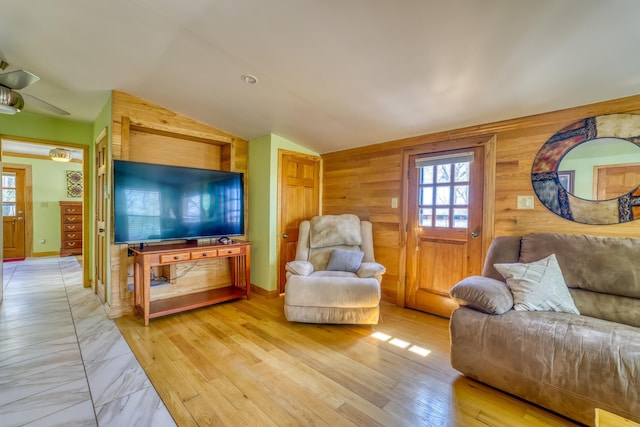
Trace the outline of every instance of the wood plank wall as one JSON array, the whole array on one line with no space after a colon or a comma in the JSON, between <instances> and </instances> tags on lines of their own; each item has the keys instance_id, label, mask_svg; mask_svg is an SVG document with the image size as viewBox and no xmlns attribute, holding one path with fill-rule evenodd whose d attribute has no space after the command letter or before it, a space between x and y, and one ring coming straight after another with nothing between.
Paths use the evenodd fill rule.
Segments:
<instances>
[{"instance_id":1,"label":"wood plank wall","mask_svg":"<svg viewBox=\"0 0 640 427\"><path fill-rule=\"evenodd\" d=\"M110 145L111 158L152 163L225 170L245 173L245 230L247 230L248 218L247 188L248 182L248 141L239 138L159 106L122 92L112 91L112 135ZM132 265L127 253L128 245L111 245L109 317L118 317L133 311L133 296L127 285L132 279ZM113 233L109 239L113 243ZM113 167L110 161L107 168ZM110 169L107 176L111 176ZM180 284L184 287L189 284Z\"/></svg>"},{"instance_id":2,"label":"wood plank wall","mask_svg":"<svg viewBox=\"0 0 640 427\"><path fill-rule=\"evenodd\" d=\"M405 201L402 196L402 168L403 150L425 144L483 135L496 137L496 161L495 168L496 180L493 200L494 230L484 230L493 236L508 235L521 235L533 232L557 232L611 236L627 236L640 237L640 225L636 222L603 226L579 224L560 218L546 209L535 196L530 178L532 162L539 149L552 135L565 126L584 117L615 113L640 113L640 95L629 97L548 113L371 145L322 155L324 166L323 193L323 214L353 213L373 223L375 257L388 268L382 283L383 300L404 306L405 236L403 224ZM516 210L517 195L533 195L535 201L533 210ZM391 198L398 198L398 208L391 208Z\"/></svg>"}]
</instances>

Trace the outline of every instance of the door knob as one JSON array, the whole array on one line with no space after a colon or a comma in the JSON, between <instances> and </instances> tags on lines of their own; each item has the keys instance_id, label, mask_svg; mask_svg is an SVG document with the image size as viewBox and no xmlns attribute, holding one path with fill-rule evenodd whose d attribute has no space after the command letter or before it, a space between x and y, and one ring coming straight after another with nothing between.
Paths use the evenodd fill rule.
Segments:
<instances>
[{"instance_id":1,"label":"door knob","mask_svg":"<svg viewBox=\"0 0 640 427\"><path fill-rule=\"evenodd\" d=\"M479 233L475 231L471 233L471 238L475 239L476 238L479 236Z\"/></svg>"},{"instance_id":2,"label":"door knob","mask_svg":"<svg viewBox=\"0 0 640 427\"><path fill-rule=\"evenodd\" d=\"M282 234L282 238L286 238L284 239L288 238L288 234L284 233L286 234Z\"/></svg>"}]
</instances>

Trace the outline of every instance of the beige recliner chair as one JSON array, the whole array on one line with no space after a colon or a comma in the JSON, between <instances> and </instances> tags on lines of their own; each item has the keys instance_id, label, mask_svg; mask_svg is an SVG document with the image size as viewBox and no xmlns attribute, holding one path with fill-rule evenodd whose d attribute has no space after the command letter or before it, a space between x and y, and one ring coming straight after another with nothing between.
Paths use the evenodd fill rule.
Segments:
<instances>
[{"instance_id":1,"label":"beige recliner chair","mask_svg":"<svg viewBox=\"0 0 640 427\"><path fill-rule=\"evenodd\" d=\"M286 264L287 278L284 309L286 318L290 321L310 323L361 324L377 324L379 319L380 286L385 267L375 262L373 249L372 226L369 221L362 221L354 214L316 216L300 224L296 260Z\"/></svg>"}]
</instances>

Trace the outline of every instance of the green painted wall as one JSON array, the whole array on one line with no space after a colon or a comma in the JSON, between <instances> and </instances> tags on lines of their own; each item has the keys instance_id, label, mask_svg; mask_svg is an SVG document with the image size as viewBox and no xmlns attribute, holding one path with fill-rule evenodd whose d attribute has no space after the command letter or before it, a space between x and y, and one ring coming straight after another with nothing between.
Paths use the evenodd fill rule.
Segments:
<instances>
[{"instance_id":1,"label":"green painted wall","mask_svg":"<svg viewBox=\"0 0 640 427\"><path fill-rule=\"evenodd\" d=\"M249 142L249 151L248 174L249 178L248 187L249 218L248 222L249 232L248 238L253 244L251 250L252 254L251 271L252 283L264 289L270 289L271 283L268 278L271 276L270 255L269 249L272 245L272 234L270 230L270 172L271 166L270 161L265 161L261 159L270 159L271 136L267 135Z\"/></svg>"},{"instance_id":2,"label":"green painted wall","mask_svg":"<svg viewBox=\"0 0 640 427\"><path fill-rule=\"evenodd\" d=\"M273 291L277 289L277 247L279 240L277 234L278 162L279 149L313 155L318 154L275 134L271 134L249 141L249 183L248 187L249 211L249 238L253 243L252 249L251 278L252 283L268 291Z\"/></svg>"},{"instance_id":3,"label":"green painted wall","mask_svg":"<svg viewBox=\"0 0 640 427\"><path fill-rule=\"evenodd\" d=\"M59 142L65 142L86 145L91 145L91 140L93 129L93 124L60 119L27 112L22 112L15 115L4 115L0 114L0 134L4 136L10 136L37 139Z\"/></svg>"},{"instance_id":4,"label":"green painted wall","mask_svg":"<svg viewBox=\"0 0 640 427\"><path fill-rule=\"evenodd\" d=\"M26 164L32 166L32 179L33 191L32 195L33 209L33 251L35 256L43 252L56 252L60 250L61 241L60 218L60 210L59 201L82 201L82 198L67 197L66 186L66 170L82 171L82 163L63 163L42 159L5 156L2 161L6 163Z\"/></svg>"}]
</instances>

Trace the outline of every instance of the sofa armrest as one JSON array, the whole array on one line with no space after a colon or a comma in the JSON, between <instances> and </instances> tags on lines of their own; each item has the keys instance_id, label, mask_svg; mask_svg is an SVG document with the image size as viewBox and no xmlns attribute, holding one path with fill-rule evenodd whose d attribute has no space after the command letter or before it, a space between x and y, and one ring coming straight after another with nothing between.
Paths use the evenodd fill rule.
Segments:
<instances>
[{"instance_id":1,"label":"sofa armrest","mask_svg":"<svg viewBox=\"0 0 640 427\"><path fill-rule=\"evenodd\" d=\"M507 284L501 281L492 278L481 276L470 276L457 283L450 291L450 295L456 303L488 314L503 314L512 309L514 303L512 294Z\"/></svg>"},{"instance_id":2,"label":"sofa armrest","mask_svg":"<svg viewBox=\"0 0 640 427\"><path fill-rule=\"evenodd\" d=\"M307 276L313 273L315 269L312 263L305 261L289 261L285 266L285 270L289 273L302 276Z\"/></svg>"},{"instance_id":3,"label":"sofa armrest","mask_svg":"<svg viewBox=\"0 0 640 427\"><path fill-rule=\"evenodd\" d=\"M376 278L380 281L382 275L386 272L386 268L382 265L378 263L374 262L363 262L360 266L356 273L358 277L363 278L368 278L372 277Z\"/></svg>"}]
</instances>

